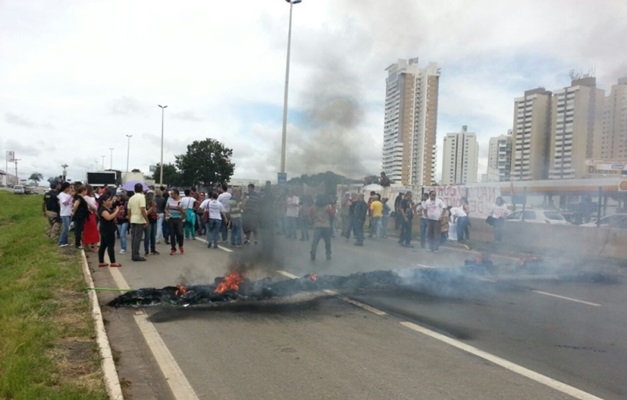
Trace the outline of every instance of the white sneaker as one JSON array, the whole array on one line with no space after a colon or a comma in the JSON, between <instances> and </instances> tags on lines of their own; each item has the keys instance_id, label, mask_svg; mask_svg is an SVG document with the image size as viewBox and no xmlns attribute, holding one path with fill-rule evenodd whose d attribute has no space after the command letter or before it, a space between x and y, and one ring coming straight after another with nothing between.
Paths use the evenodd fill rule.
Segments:
<instances>
[{"instance_id":1,"label":"white sneaker","mask_svg":"<svg viewBox=\"0 0 627 400\"><path fill-rule=\"evenodd\" d=\"M120 254L126 254L126 250L122 249L121 251L120 249Z\"/></svg>"}]
</instances>

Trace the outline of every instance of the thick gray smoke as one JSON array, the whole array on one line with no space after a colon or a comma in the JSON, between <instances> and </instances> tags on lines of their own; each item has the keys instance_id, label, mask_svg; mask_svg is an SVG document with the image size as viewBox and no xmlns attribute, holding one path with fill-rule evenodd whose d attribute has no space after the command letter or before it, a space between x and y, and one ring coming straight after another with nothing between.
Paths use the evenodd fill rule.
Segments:
<instances>
[{"instance_id":1,"label":"thick gray smoke","mask_svg":"<svg viewBox=\"0 0 627 400\"><path fill-rule=\"evenodd\" d=\"M360 126L363 122L364 114L358 82L355 75L347 72L340 61L327 59L325 64L314 73L309 86L298 101L304 110L304 120L298 122L303 128L299 142L295 151L290 152L291 170L306 174L330 171L349 177L359 177L368 172L364 168L360 151L363 146L370 144L370 140L360 133Z\"/></svg>"}]
</instances>

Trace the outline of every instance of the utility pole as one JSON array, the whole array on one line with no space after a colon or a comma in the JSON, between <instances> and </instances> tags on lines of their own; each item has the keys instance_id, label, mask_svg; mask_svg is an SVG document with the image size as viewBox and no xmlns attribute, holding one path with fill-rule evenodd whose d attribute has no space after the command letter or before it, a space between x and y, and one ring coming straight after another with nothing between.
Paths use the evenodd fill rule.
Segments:
<instances>
[{"instance_id":1,"label":"utility pole","mask_svg":"<svg viewBox=\"0 0 627 400\"><path fill-rule=\"evenodd\" d=\"M132 135L127 134L126 136L128 139L127 156L127 165L126 170L127 174L129 172L129 168L130 152L130 140L132 137Z\"/></svg>"},{"instance_id":2,"label":"utility pole","mask_svg":"<svg viewBox=\"0 0 627 400\"><path fill-rule=\"evenodd\" d=\"M68 166L67 164L63 164L61 165L63 169L63 182L67 181L66 180L66 170Z\"/></svg>"},{"instance_id":3,"label":"utility pole","mask_svg":"<svg viewBox=\"0 0 627 400\"><path fill-rule=\"evenodd\" d=\"M112 162L113 152L114 148L109 148L111 154L110 155L110 170L112 170Z\"/></svg>"},{"instance_id":4,"label":"utility pole","mask_svg":"<svg viewBox=\"0 0 627 400\"><path fill-rule=\"evenodd\" d=\"M21 182L19 178L18 171L18 161L22 160L20 159L16 159L15 157L14 161L15 165L15 173L17 181L18 186Z\"/></svg>"}]
</instances>

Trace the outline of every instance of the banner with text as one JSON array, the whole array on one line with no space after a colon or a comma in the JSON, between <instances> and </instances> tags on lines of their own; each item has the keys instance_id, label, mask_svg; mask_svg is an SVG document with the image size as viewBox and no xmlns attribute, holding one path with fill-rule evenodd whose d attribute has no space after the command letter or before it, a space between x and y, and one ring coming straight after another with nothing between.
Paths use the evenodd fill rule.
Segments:
<instances>
[{"instance_id":1,"label":"banner with text","mask_svg":"<svg viewBox=\"0 0 627 400\"><path fill-rule=\"evenodd\" d=\"M470 217L481 218L486 218L489 214L496 202L496 198L500 196L500 189L495 187L474 187L468 188L464 186L434 186L436 187L425 188L427 192L434 190L438 198L442 199L447 206L459 206L463 197L467 199L469 206L469 213Z\"/></svg>"}]
</instances>

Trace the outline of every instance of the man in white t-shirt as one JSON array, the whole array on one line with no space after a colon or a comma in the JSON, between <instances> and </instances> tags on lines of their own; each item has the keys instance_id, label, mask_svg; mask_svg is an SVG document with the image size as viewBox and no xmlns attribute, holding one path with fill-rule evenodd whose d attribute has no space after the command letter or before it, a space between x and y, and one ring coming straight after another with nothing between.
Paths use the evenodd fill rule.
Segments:
<instances>
[{"instance_id":1,"label":"man in white t-shirt","mask_svg":"<svg viewBox=\"0 0 627 400\"><path fill-rule=\"evenodd\" d=\"M61 184L60 192L57 197L59 202L60 210L59 215L62 221L63 225L58 244L59 247L65 247L69 246L68 236L70 227L72 214L73 198L70 193L71 187L70 183L65 182Z\"/></svg>"},{"instance_id":2,"label":"man in white t-shirt","mask_svg":"<svg viewBox=\"0 0 627 400\"><path fill-rule=\"evenodd\" d=\"M232 196L228 191L228 186L224 182L221 186L221 192L216 199L223 205L225 212L226 219L222 221L221 226L221 236L222 242L226 242L228 237L228 223L230 219L230 200Z\"/></svg>"},{"instance_id":3,"label":"man in white t-shirt","mask_svg":"<svg viewBox=\"0 0 627 400\"><path fill-rule=\"evenodd\" d=\"M456 207L452 207L450 211L451 213L452 222L456 223L456 228L457 240L461 242L464 238L465 229L467 225L469 220L466 212L464 209L463 205L461 205Z\"/></svg>"},{"instance_id":4,"label":"man in white t-shirt","mask_svg":"<svg viewBox=\"0 0 627 400\"><path fill-rule=\"evenodd\" d=\"M289 195L286 200L286 212L287 232L286 237L296 239L296 230L298 225L298 221L300 205L300 201L298 197L290 190Z\"/></svg>"},{"instance_id":5,"label":"man in white t-shirt","mask_svg":"<svg viewBox=\"0 0 627 400\"><path fill-rule=\"evenodd\" d=\"M436 197L435 191L431 191L429 194L429 199L423 202L423 214L427 221L427 235L431 252L438 252L440 240L441 220L444 214L444 211L446 207L445 203L440 199Z\"/></svg>"},{"instance_id":6,"label":"man in white t-shirt","mask_svg":"<svg viewBox=\"0 0 627 400\"><path fill-rule=\"evenodd\" d=\"M213 192L209 196L199 207L203 209L203 213L206 214L206 226L208 248L218 248L218 238L221 226L226 220L226 215L224 206L218 199L217 193Z\"/></svg>"}]
</instances>

